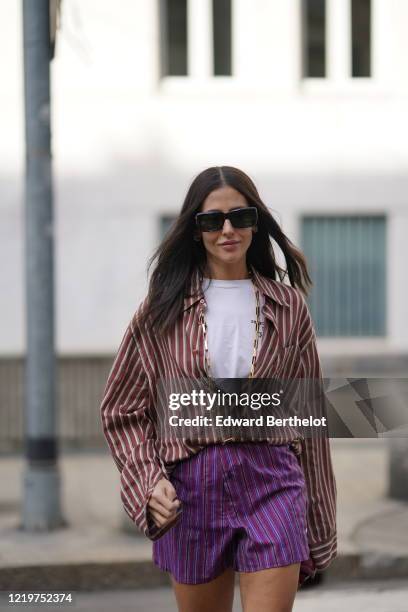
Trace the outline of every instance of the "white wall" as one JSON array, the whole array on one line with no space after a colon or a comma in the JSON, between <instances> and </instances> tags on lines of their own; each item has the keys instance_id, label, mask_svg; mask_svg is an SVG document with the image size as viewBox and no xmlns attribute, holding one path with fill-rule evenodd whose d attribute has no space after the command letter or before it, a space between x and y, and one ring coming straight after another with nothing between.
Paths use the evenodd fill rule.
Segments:
<instances>
[{"instance_id":1,"label":"white wall","mask_svg":"<svg viewBox=\"0 0 408 612\"><path fill-rule=\"evenodd\" d=\"M405 0L376 0L374 30L377 34L375 78L340 82L316 80L300 81L299 0L234 0L234 20L239 31L234 33L234 77L230 79L168 79L159 83L157 3L150 0L122 0L120 7L107 0L64 0L62 26L52 67L54 176L55 180L57 349L64 353L111 351L116 348L127 322L144 295L146 262L158 240L158 214L178 211L192 177L208 165L227 164L240 166L254 178L267 204L273 209L291 238L299 241L298 215L306 211L385 212L390 219L388 321L389 337L376 345L376 350L408 350L406 273L403 261L407 259L406 232L408 144L406 115L407 79L403 58L408 55L408 40L403 36L408 17ZM25 343L22 222L23 130L20 3L4 0L0 5L0 89L2 102L0 152L0 249L3 296L0 305L0 320L5 321L0 338L0 354L22 353ZM349 350L351 344L323 342L327 350Z\"/></svg>"}]
</instances>

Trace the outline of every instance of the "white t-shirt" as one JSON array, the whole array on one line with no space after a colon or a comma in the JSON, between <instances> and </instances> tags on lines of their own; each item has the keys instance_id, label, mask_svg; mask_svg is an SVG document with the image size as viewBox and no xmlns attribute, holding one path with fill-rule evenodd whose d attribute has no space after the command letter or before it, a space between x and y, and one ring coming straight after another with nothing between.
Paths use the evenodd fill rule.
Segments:
<instances>
[{"instance_id":1,"label":"white t-shirt","mask_svg":"<svg viewBox=\"0 0 408 612\"><path fill-rule=\"evenodd\" d=\"M208 345L211 373L214 378L243 378L248 377L251 367L255 333L256 311L256 300L254 286L251 279L229 280L210 279L203 278L202 287L207 305L205 312L208 337ZM257 358L260 350L264 324L264 317L263 312L264 296L259 290L260 316L260 322Z\"/></svg>"}]
</instances>

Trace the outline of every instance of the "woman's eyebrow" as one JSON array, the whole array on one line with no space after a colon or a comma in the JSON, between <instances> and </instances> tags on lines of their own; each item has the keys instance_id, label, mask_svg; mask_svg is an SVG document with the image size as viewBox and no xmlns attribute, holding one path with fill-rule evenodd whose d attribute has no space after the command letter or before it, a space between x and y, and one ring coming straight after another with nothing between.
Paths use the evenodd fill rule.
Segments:
<instances>
[{"instance_id":1,"label":"woman's eyebrow","mask_svg":"<svg viewBox=\"0 0 408 612\"><path fill-rule=\"evenodd\" d=\"M228 212L232 210L246 208L246 206L232 206L232 207L228 209ZM206 210L205 212L223 212L219 209L208 209L210 210Z\"/></svg>"}]
</instances>

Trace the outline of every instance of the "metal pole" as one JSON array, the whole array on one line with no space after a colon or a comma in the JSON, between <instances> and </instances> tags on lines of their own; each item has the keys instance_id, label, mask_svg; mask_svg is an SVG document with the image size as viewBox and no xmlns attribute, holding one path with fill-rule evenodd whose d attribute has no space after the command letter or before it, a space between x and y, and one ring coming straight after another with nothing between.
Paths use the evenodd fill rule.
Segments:
<instances>
[{"instance_id":1,"label":"metal pole","mask_svg":"<svg viewBox=\"0 0 408 612\"><path fill-rule=\"evenodd\" d=\"M60 482L57 460L56 413L55 390L53 248L53 205L51 159L50 100L50 59L51 55L49 5L49 0L23 0L24 68L26 147L25 233L26 311L27 346L25 392L25 448L26 462L23 477L23 529L33 531L48 530L64 524L60 508Z\"/></svg>"}]
</instances>

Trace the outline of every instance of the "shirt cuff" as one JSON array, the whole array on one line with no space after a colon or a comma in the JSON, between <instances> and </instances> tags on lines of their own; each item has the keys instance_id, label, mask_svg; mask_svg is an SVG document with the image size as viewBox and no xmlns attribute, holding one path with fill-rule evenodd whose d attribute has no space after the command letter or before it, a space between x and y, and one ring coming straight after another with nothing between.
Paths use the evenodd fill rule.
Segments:
<instances>
[{"instance_id":1,"label":"shirt cuff","mask_svg":"<svg viewBox=\"0 0 408 612\"><path fill-rule=\"evenodd\" d=\"M133 471L123 470L121 476L121 496L125 511L136 526L146 537L153 541L159 538L176 523L181 513L181 505L177 510L177 512L172 522L161 527L157 526L150 514L148 504L153 491L159 481L163 478L169 479L167 473L160 467L159 463L155 461L150 466L150 471L148 479L144 481L144 486L141 487L141 482L133 477Z\"/></svg>"},{"instance_id":2,"label":"shirt cuff","mask_svg":"<svg viewBox=\"0 0 408 612\"><path fill-rule=\"evenodd\" d=\"M311 545L309 544L311 558L312 558L315 564L317 571L322 571L326 569L337 556L337 535L335 532L329 539L323 542L318 543Z\"/></svg>"}]
</instances>

